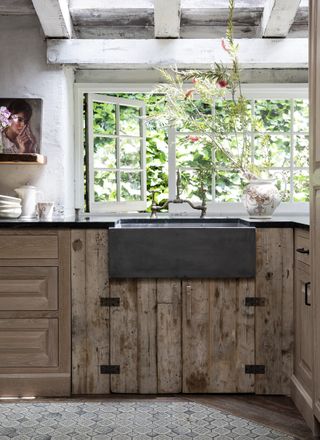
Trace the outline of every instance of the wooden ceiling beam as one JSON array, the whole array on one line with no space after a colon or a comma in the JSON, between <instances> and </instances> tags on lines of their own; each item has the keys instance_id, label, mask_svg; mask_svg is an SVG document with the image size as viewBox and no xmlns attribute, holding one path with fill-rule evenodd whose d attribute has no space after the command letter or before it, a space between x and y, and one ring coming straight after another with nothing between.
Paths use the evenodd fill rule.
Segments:
<instances>
[{"instance_id":1,"label":"wooden ceiling beam","mask_svg":"<svg viewBox=\"0 0 320 440\"><path fill-rule=\"evenodd\" d=\"M68 0L32 0L32 2L37 14L41 25L43 30L46 37L53 38L72 38L73 34L73 30L72 21L70 16L69 9Z\"/></svg>"},{"instance_id":2,"label":"wooden ceiling beam","mask_svg":"<svg viewBox=\"0 0 320 440\"><path fill-rule=\"evenodd\" d=\"M262 17L261 22L261 36L264 38L268 38L285 37L288 35L289 31L299 7L301 0L266 0Z\"/></svg>"},{"instance_id":3,"label":"wooden ceiling beam","mask_svg":"<svg viewBox=\"0 0 320 440\"><path fill-rule=\"evenodd\" d=\"M49 64L70 64L91 68L114 69L148 69L160 67L199 68L208 69L216 62L222 62L230 66L230 59L227 53L221 48L221 39L152 39L148 40L118 39L111 40L99 39L82 39L60 40L53 39L47 41L47 60ZM239 45L239 60L242 68L306 68L308 64L308 38L290 38L278 40L268 39L247 39L235 40Z\"/></svg>"},{"instance_id":4,"label":"wooden ceiling beam","mask_svg":"<svg viewBox=\"0 0 320 440\"><path fill-rule=\"evenodd\" d=\"M154 0L154 30L155 38L179 38L180 34L181 5L181 0Z\"/></svg>"}]
</instances>

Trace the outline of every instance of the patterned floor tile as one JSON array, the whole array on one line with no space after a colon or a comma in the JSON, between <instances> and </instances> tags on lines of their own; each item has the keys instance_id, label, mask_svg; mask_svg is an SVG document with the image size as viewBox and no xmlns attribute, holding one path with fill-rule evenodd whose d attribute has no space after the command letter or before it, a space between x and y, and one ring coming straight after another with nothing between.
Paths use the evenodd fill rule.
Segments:
<instances>
[{"instance_id":1,"label":"patterned floor tile","mask_svg":"<svg viewBox=\"0 0 320 440\"><path fill-rule=\"evenodd\" d=\"M48 403L44 402L0 403L0 440L149 440L194 440L251 440L294 440L293 437L239 417L227 414L214 408L193 402L171 402L151 399L140 401L108 401L80 402L72 400Z\"/></svg>"}]
</instances>

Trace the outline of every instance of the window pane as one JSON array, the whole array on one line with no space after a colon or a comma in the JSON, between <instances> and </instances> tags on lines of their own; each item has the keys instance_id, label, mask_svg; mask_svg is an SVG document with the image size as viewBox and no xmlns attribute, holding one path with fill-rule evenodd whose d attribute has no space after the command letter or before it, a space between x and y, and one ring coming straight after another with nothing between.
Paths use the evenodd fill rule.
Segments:
<instances>
[{"instance_id":1,"label":"window pane","mask_svg":"<svg viewBox=\"0 0 320 440\"><path fill-rule=\"evenodd\" d=\"M98 137L94 137L94 168L116 168L116 138Z\"/></svg>"},{"instance_id":2,"label":"window pane","mask_svg":"<svg viewBox=\"0 0 320 440\"><path fill-rule=\"evenodd\" d=\"M239 173L235 172L225 171L217 171L216 176L215 192L216 194L215 200L219 202L241 202L242 198L243 190L243 183L240 177Z\"/></svg>"},{"instance_id":3,"label":"window pane","mask_svg":"<svg viewBox=\"0 0 320 440\"><path fill-rule=\"evenodd\" d=\"M291 111L290 100L256 100L255 103L255 114L257 121L258 126L256 128L257 131L272 131L270 132L281 131L286 132L290 131L291 123Z\"/></svg>"},{"instance_id":4,"label":"window pane","mask_svg":"<svg viewBox=\"0 0 320 440\"><path fill-rule=\"evenodd\" d=\"M294 183L294 189L293 200L296 202L304 202L309 201L309 174L308 170L303 170L299 171L295 171L293 181Z\"/></svg>"},{"instance_id":5,"label":"window pane","mask_svg":"<svg viewBox=\"0 0 320 440\"><path fill-rule=\"evenodd\" d=\"M194 168L202 165L204 166L210 164L212 156L212 145L210 141L195 135L180 135L176 137L176 161L177 167L189 167Z\"/></svg>"},{"instance_id":6,"label":"window pane","mask_svg":"<svg viewBox=\"0 0 320 440\"><path fill-rule=\"evenodd\" d=\"M250 122L251 116L251 102L247 100L241 101L235 103L231 100L217 100L215 104L215 124L216 132L218 128L219 133L228 132L243 131L243 129L250 132L251 128Z\"/></svg>"},{"instance_id":7,"label":"window pane","mask_svg":"<svg viewBox=\"0 0 320 440\"><path fill-rule=\"evenodd\" d=\"M243 151L244 136L240 133L236 135L232 134L227 134L221 139L217 140L218 144L224 149L225 153L219 149L215 149L215 161L216 167L221 169L224 168L234 168L234 162L228 157L228 153L237 160L240 159L242 154L244 154ZM251 159L251 141L248 145L248 150L246 153Z\"/></svg>"},{"instance_id":8,"label":"window pane","mask_svg":"<svg viewBox=\"0 0 320 440\"><path fill-rule=\"evenodd\" d=\"M204 130L210 126L210 118L214 119L213 118L212 113L212 107L209 105L199 100L193 99L188 99L183 102L183 106L184 122L176 125L176 129L179 131L184 131L189 132L195 130L195 123L198 129L200 121L205 119L205 125Z\"/></svg>"},{"instance_id":9,"label":"window pane","mask_svg":"<svg viewBox=\"0 0 320 440\"><path fill-rule=\"evenodd\" d=\"M201 191L201 182L203 182L204 189L206 193L206 200L212 200L212 172L204 170L203 174L199 175L199 170L191 170L193 169L185 170L180 170L181 184L181 195L180 193L181 198L189 200L193 202L201 203L202 192Z\"/></svg>"},{"instance_id":10,"label":"window pane","mask_svg":"<svg viewBox=\"0 0 320 440\"><path fill-rule=\"evenodd\" d=\"M127 106L120 106L120 134L124 134L134 136L140 136L140 112L139 108Z\"/></svg>"},{"instance_id":11,"label":"window pane","mask_svg":"<svg viewBox=\"0 0 320 440\"><path fill-rule=\"evenodd\" d=\"M254 159L254 163L259 166L267 165L270 167L286 167L290 166L290 135L269 135L263 136L257 135L254 140L255 144Z\"/></svg>"},{"instance_id":12,"label":"window pane","mask_svg":"<svg viewBox=\"0 0 320 440\"><path fill-rule=\"evenodd\" d=\"M168 138L166 130L160 130L155 127L149 126L147 133L146 151L147 173L147 201L151 204L152 196L151 190L156 192L156 200L158 204L164 200L168 199Z\"/></svg>"},{"instance_id":13,"label":"window pane","mask_svg":"<svg viewBox=\"0 0 320 440\"><path fill-rule=\"evenodd\" d=\"M116 177L116 173L112 172L96 171L94 173L94 201L99 202L116 201L117 199Z\"/></svg>"},{"instance_id":14,"label":"window pane","mask_svg":"<svg viewBox=\"0 0 320 440\"><path fill-rule=\"evenodd\" d=\"M141 146L140 148L141 143L140 139L134 139L130 138L126 139L120 138L120 167L141 168Z\"/></svg>"},{"instance_id":15,"label":"window pane","mask_svg":"<svg viewBox=\"0 0 320 440\"><path fill-rule=\"evenodd\" d=\"M293 127L294 131L299 131L308 132L309 128L309 105L308 100L304 100L303 99L299 100L295 100L294 103L294 125Z\"/></svg>"},{"instance_id":16,"label":"window pane","mask_svg":"<svg viewBox=\"0 0 320 440\"><path fill-rule=\"evenodd\" d=\"M96 134L107 134L116 135L116 114L115 105L113 104L98 102L93 102L93 132Z\"/></svg>"},{"instance_id":17,"label":"window pane","mask_svg":"<svg viewBox=\"0 0 320 440\"><path fill-rule=\"evenodd\" d=\"M141 179L142 177L140 172L121 172L120 175L121 180L120 183L120 197L121 201L126 201L142 200L142 196L141 192L142 184Z\"/></svg>"},{"instance_id":18,"label":"window pane","mask_svg":"<svg viewBox=\"0 0 320 440\"><path fill-rule=\"evenodd\" d=\"M295 138L294 162L294 167L308 167L309 165L309 140L308 136L302 135L296 135Z\"/></svg>"}]
</instances>

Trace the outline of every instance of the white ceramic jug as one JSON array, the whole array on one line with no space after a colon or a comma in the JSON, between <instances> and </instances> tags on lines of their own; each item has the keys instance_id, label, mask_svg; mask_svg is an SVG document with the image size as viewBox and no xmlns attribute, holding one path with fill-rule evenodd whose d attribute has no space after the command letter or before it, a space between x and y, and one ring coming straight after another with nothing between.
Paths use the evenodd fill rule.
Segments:
<instances>
[{"instance_id":1,"label":"white ceramic jug","mask_svg":"<svg viewBox=\"0 0 320 440\"><path fill-rule=\"evenodd\" d=\"M15 191L22 200L22 208L21 219L32 219L36 217L36 212L37 194L41 192L35 187L29 185L25 185L16 189L15 190Z\"/></svg>"}]
</instances>

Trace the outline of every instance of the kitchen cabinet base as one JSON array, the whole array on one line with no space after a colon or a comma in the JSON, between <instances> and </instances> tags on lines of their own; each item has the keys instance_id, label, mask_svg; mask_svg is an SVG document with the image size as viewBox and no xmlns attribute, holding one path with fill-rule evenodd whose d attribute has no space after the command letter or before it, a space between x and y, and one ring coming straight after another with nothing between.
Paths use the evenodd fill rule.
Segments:
<instances>
[{"instance_id":1,"label":"kitchen cabinet base","mask_svg":"<svg viewBox=\"0 0 320 440\"><path fill-rule=\"evenodd\" d=\"M60 373L43 373L39 374L0 374L0 397L63 397L70 396L71 392L70 385L71 381L70 374Z\"/></svg>"},{"instance_id":2,"label":"kitchen cabinet base","mask_svg":"<svg viewBox=\"0 0 320 440\"><path fill-rule=\"evenodd\" d=\"M320 424L314 416L313 411L313 405L312 398L307 392L294 374L291 378L291 397L297 408L302 415L308 426L311 430L314 436L320 436Z\"/></svg>"}]
</instances>

